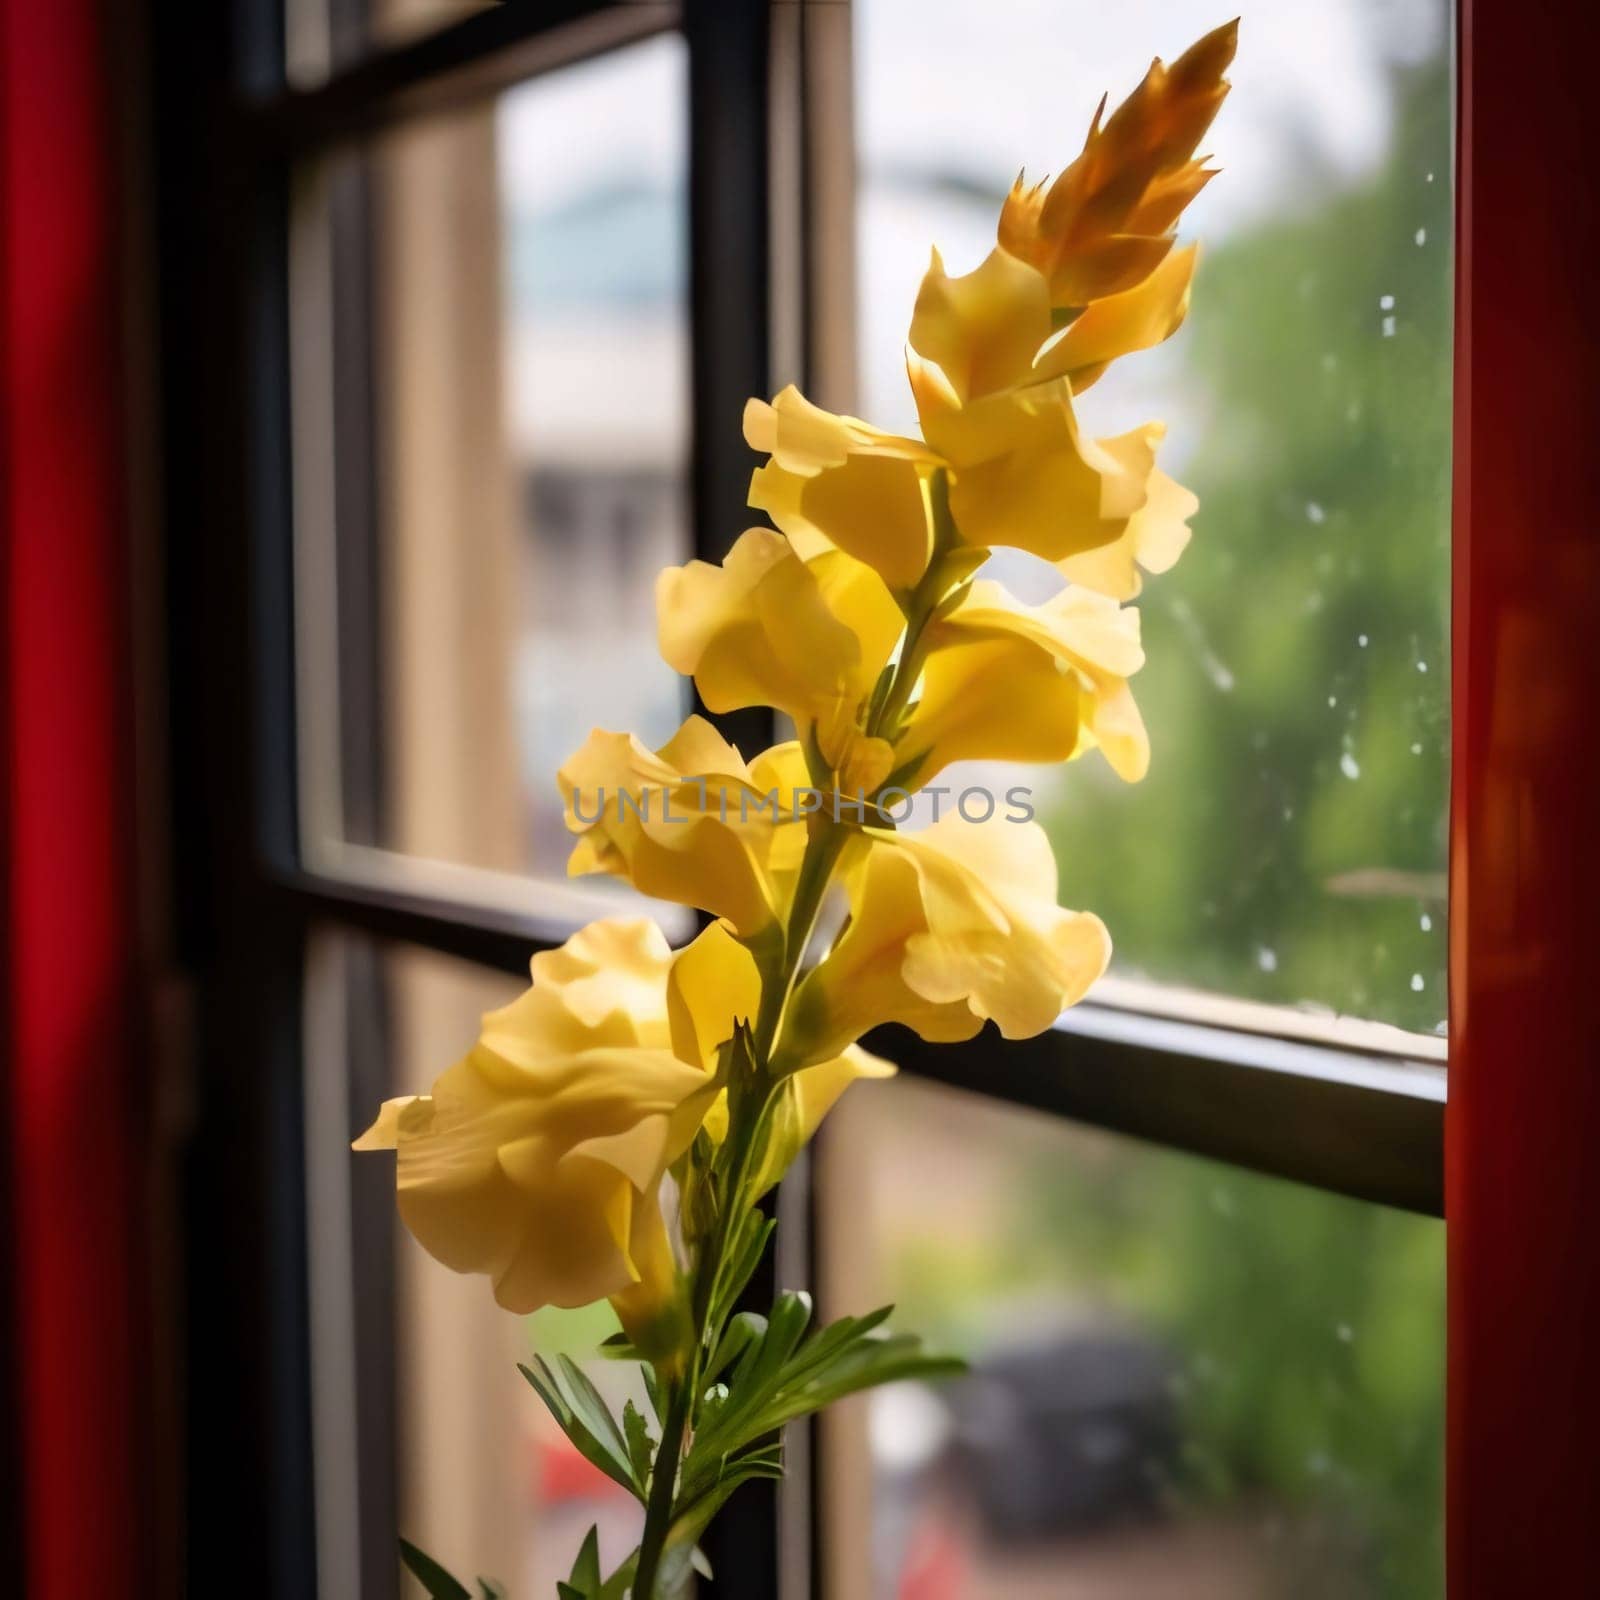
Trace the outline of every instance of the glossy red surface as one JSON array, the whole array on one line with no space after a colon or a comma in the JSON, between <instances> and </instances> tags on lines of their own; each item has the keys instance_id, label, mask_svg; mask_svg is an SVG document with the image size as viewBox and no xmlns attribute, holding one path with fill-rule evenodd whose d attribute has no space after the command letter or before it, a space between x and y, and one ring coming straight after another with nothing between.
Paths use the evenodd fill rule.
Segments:
<instances>
[{"instance_id":1,"label":"glossy red surface","mask_svg":"<svg viewBox=\"0 0 1600 1600\"><path fill-rule=\"evenodd\" d=\"M1600 1212L1600 1005L1594 920L1600 892L1600 388L1597 354L1596 34L1586 7L1466 0L1462 15L1455 506L1455 640L1451 943L1451 1080L1447 1127L1447 1211L1450 1255L1449 1588L1453 1600L1600 1594L1600 1250L1594 1235Z\"/></svg>"}]
</instances>

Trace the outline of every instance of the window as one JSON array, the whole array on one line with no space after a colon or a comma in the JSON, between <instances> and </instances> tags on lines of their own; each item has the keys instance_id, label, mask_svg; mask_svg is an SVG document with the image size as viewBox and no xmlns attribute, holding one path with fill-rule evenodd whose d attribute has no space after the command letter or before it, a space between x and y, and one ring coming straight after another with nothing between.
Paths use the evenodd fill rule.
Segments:
<instances>
[{"instance_id":1,"label":"window","mask_svg":"<svg viewBox=\"0 0 1600 1600\"><path fill-rule=\"evenodd\" d=\"M549 778L585 719L658 731L680 712L679 687L647 650L654 570L688 551L716 558L748 522L739 408L790 380L890 425L912 259L938 238L953 266L978 247L972 187L1069 152L1080 131L1054 119L1216 19L1178 4L1083 24L1092 47L1047 73L1038 7L937 4L414 6L236 0L217 50L235 91L221 120L189 81L171 83L164 204L174 213L174 428L218 440L171 545L181 905L212 1037L226 1038L195 1195L251 1214L263 1260L221 1264L227 1291L195 1309L196 1458L251 1460L276 1493L259 1509L202 1480L191 1491L195 1584L231 1588L237 1549L265 1542L258 1593L394 1595L397 1520L532 1594L599 1508L515 1401L510 1356L531 1334L397 1244L387 1186L342 1158L365 1106L446 1061L529 956L596 912L595 893L564 881ZM1151 594L1145 708L1165 761L1132 797L1079 770L1047 802L1070 897L1107 915L1124 963L1104 994L1038 1041L929 1048L901 1034L874 1041L906 1076L843 1107L811 1173L813 1278L842 1311L897 1293L920 1299L977 1361L977 1386L939 1399L899 1392L802 1440L783 1500L755 1490L712 1552L722 1592L828 1596L1015 1593L1155 1594L1172 1565L1223 1593L1436 1594L1444 770L1450 191L1448 17L1438 3L1271 7L1239 70L1194 323L1132 389L1095 398L1103 430L1166 411L1207 508L1181 582ZM984 1407L1037 1380L1063 1400L1051 1438L1099 1464L1073 1494L979 1482ZM1005 1302L1047 1305L1056 1348L1012 1353L964 1308L976 1253L992 1254ZM917 1187L918 1138L943 1139L978 1199L955 1227ZM1398 1529L1377 1503L1398 1482L1415 1513ZM1008 1566L982 1532L1031 1529ZM727 731L751 748L771 730L736 716ZM960 95L936 68L956 54L968 76ZM239 1370L260 1374L251 1400L230 1404Z\"/></svg>"}]
</instances>

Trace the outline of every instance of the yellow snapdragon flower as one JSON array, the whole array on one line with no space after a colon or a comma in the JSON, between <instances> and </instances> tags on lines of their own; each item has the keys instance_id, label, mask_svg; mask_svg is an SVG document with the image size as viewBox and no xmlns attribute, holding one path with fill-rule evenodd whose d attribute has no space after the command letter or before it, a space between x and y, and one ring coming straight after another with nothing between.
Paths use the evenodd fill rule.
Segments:
<instances>
[{"instance_id":1,"label":"yellow snapdragon flower","mask_svg":"<svg viewBox=\"0 0 1600 1600\"><path fill-rule=\"evenodd\" d=\"M1049 1027L1064 1008L1077 1002L1104 971L1110 956L1110 938L1100 918L1057 905L1057 868L1047 837L1039 825L994 819L978 824L950 814L921 833L908 834L866 829L846 879L850 902L850 922L827 958L803 981L795 997L793 1028L785 1047L802 1059L832 1050L882 1021L899 1022L934 1042L969 1038L991 1019L1007 1039L1032 1036Z\"/></svg>"},{"instance_id":2,"label":"yellow snapdragon flower","mask_svg":"<svg viewBox=\"0 0 1600 1600\"><path fill-rule=\"evenodd\" d=\"M927 480L944 462L923 442L888 434L854 417L836 415L813 405L791 384L769 402L750 400L744 414L744 434L751 448L771 458L753 474L748 504L767 513L803 558L811 558L832 547L843 551L874 569L894 594L907 595L923 575L933 547Z\"/></svg>"},{"instance_id":3,"label":"yellow snapdragon flower","mask_svg":"<svg viewBox=\"0 0 1600 1600\"><path fill-rule=\"evenodd\" d=\"M597 730L558 772L568 829L579 837L568 863L569 875L599 872L624 878L647 896L701 908L728 920L742 935L753 937L772 927L782 915L789 884L804 847L804 830L793 823L793 788L808 783L803 755L796 745L777 746L750 764L703 717L691 716L659 751L651 752L634 735Z\"/></svg>"},{"instance_id":4,"label":"yellow snapdragon flower","mask_svg":"<svg viewBox=\"0 0 1600 1600\"><path fill-rule=\"evenodd\" d=\"M676 1305L678 1275L657 1199L661 1176L691 1141L718 1089L701 1062L682 1060L671 1048L665 995L672 954L654 922L608 920L589 925L560 948L532 958L532 987L509 1006L485 1015L477 1044L424 1095L389 1100L355 1149L395 1148L401 1219L427 1251L455 1271L487 1274L500 1305L521 1313L547 1305L575 1307L613 1296L634 1338L657 1343L655 1324Z\"/></svg>"},{"instance_id":5,"label":"yellow snapdragon flower","mask_svg":"<svg viewBox=\"0 0 1600 1600\"><path fill-rule=\"evenodd\" d=\"M781 710L814 735L820 752L849 789L876 790L893 767L892 750L882 740L869 740L860 727L860 713L900 637L905 618L877 572L839 550L825 549L803 561L787 539L767 529L752 529L743 534L720 565L697 561L662 572L656 589L661 655L675 670L693 678L708 709L719 713L761 704Z\"/></svg>"},{"instance_id":6,"label":"yellow snapdragon flower","mask_svg":"<svg viewBox=\"0 0 1600 1600\"><path fill-rule=\"evenodd\" d=\"M909 786L927 784L943 767L961 760L1001 760L1035 763L1063 762L1098 746L1117 775L1138 782L1149 767L1148 739L1127 680L1143 663L1138 611L1083 588L1068 587L1040 606L1024 606L995 581L978 579L949 612L929 626L930 645L920 699L896 745L897 763Z\"/></svg>"},{"instance_id":7,"label":"yellow snapdragon flower","mask_svg":"<svg viewBox=\"0 0 1600 1600\"><path fill-rule=\"evenodd\" d=\"M820 751L840 795L875 794L888 779L908 790L927 783L948 765L960 760L1063 761L1098 745L1120 776L1136 782L1148 765L1148 743L1126 679L1143 664L1137 612L1085 587L1070 586L1042 606L1024 607L995 582L979 579L927 626L920 696L900 726L874 737L863 727L870 698L899 641L903 620L876 572L834 549L805 562L787 541L765 530L750 530L720 567L701 562L665 571L657 592L663 655L679 671L692 676L706 704L715 712L769 704L789 714ZM1105 561L1153 557L1137 536Z\"/></svg>"}]
</instances>

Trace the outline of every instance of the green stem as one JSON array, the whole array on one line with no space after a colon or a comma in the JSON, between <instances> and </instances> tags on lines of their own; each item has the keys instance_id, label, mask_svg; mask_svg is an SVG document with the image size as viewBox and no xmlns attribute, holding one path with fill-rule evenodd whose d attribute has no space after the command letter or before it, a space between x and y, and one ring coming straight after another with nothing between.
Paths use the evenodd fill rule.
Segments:
<instances>
[{"instance_id":1,"label":"green stem","mask_svg":"<svg viewBox=\"0 0 1600 1600\"><path fill-rule=\"evenodd\" d=\"M933 537L928 564L906 604L907 629L891 686L866 732L892 741L921 674L928 650L928 628L939 605L952 585L951 556L961 544L950 510L948 475L942 470L934 474L929 486Z\"/></svg>"},{"instance_id":2,"label":"green stem","mask_svg":"<svg viewBox=\"0 0 1600 1600\"><path fill-rule=\"evenodd\" d=\"M697 1378L698 1358L689 1374L671 1387L662 1433L652 1472L644 1526L632 1590L636 1600L654 1600L654 1588L662 1554L671 1528L677 1473Z\"/></svg>"},{"instance_id":3,"label":"green stem","mask_svg":"<svg viewBox=\"0 0 1600 1600\"><path fill-rule=\"evenodd\" d=\"M715 1227L698 1254L690 1298L694 1341L687 1372L671 1384L651 1481L633 1589L634 1600L655 1600L654 1587L672 1522L678 1466L692 1421L708 1346L720 1331L707 1328L737 1213L743 1217L747 1184L759 1156L765 1122L776 1092L770 1069L787 1008L828 887L848 838L848 829L821 813L815 815L799 871L776 971L764 972L761 1002L753 1032L754 1083L729 1086L729 1159L721 1169ZM951 584L951 572L946 559L959 542L949 512L947 479L940 472L931 486L935 542L928 567L908 602L906 636L890 687L867 732L891 737L910 702L928 650L928 626Z\"/></svg>"}]
</instances>

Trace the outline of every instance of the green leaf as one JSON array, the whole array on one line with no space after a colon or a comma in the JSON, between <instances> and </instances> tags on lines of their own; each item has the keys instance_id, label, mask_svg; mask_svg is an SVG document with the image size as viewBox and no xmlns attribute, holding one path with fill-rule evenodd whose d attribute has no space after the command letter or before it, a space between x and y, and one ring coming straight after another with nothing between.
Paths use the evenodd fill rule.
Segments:
<instances>
[{"instance_id":1,"label":"green leaf","mask_svg":"<svg viewBox=\"0 0 1600 1600\"><path fill-rule=\"evenodd\" d=\"M767 1330L767 1319L756 1312L747 1311L736 1314L729 1322L722 1335L712 1356L703 1369L702 1376L705 1382L710 1383L727 1367L741 1356L748 1346L762 1338Z\"/></svg>"},{"instance_id":2,"label":"green leaf","mask_svg":"<svg viewBox=\"0 0 1600 1600\"><path fill-rule=\"evenodd\" d=\"M574 1410L589 1429L620 1461L631 1466L628 1445L622 1430L606 1402L582 1368L568 1356L562 1354L557 1357Z\"/></svg>"},{"instance_id":3,"label":"green leaf","mask_svg":"<svg viewBox=\"0 0 1600 1600\"><path fill-rule=\"evenodd\" d=\"M586 1459L642 1501L646 1498L645 1488L635 1477L625 1442L615 1422L592 1386L584 1378L581 1400L569 1399L555 1375L540 1357L535 1356L533 1366L519 1365L519 1370L540 1397L568 1438ZM598 1434L588 1419L597 1406L600 1430ZM570 1379L575 1364L565 1362L564 1370ZM585 1414L579 1415L580 1402Z\"/></svg>"},{"instance_id":4,"label":"green leaf","mask_svg":"<svg viewBox=\"0 0 1600 1600\"><path fill-rule=\"evenodd\" d=\"M723 1499L738 1483L756 1476L781 1476L783 1462L776 1444L786 1423L816 1411L846 1395L888 1382L943 1377L965 1370L960 1361L927 1353L916 1336L886 1334L882 1328L892 1309L886 1306L860 1317L843 1318L804 1337L812 1313L808 1296L781 1295L764 1330L757 1332L758 1319L736 1335L731 1323L727 1335L742 1345L722 1383L707 1393L680 1482L680 1511L692 1510L708 1498Z\"/></svg>"},{"instance_id":5,"label":"green leaf","mask_svg":"<svg viewBox=\"0 0 1600 1600\"><path fill-rule=\"evenodd\" d=\"M495 1580L479 1575L477 1581L480 1592L480 1600L508 1600L508 1592L504 1585Z\"/></svg>"},{"instance_id":6,"label":"green leaf","mask_svg":"<svg viewBox=\"0 0 1600 1600\"><path fill-rule=\"evenodd\" d=\"M638 1553L637 1547L601 1586L595 1600L627 1600L637 1565Z\"/></svg>"},{"instance_id":7,"label":"green leaf","mask_svg":"<svg viewBox=\"0 0 1600 1600\"><path fill-rule=\"evenodd\" d=\"M648 1483L657 1443L650 1433L646 1421L630 1399L624 1404L623 1425L630 1460L635 1476L641 1484Z\"/></svg>"},{"instance_id":8,"label":"green leaf","mask_svg":"<svg viewBox=\"0 0 1600 1600\"><path fill-rule=\"evenodd\" d=\"M473 1600L471 1592L436 1561L416 1546L401 1537L399 1544L402 1563L422 1585L432 1600Z\"/></svg>"},{"instance_id":9,"label":"green leaf","mask_svg":"<svg viewBox=\"0 0 1600 1600\"><path fill-rule=\"evenodd\" d=\"M600 1355L607 1359L627 1361L643 1361L641 1355L631 1342L626 1333L619 1330L601 1342L597 1348Z\"/></svg>"},{"instance_id":10,"label":"green leaf","mask_svg":"<svg viewBox=\"0 0 1600 1600\"><path fill-rule=\"evenodd\" d=\"M593 1596L600 1586L602 1581L598 1543L598 1525L591 1525L580 1547L567 1582L585 1596Z\"/></svg>"}]
</instances>

